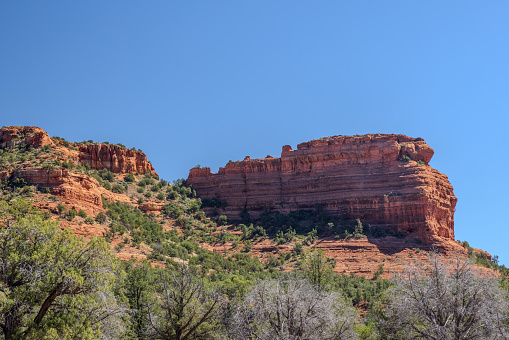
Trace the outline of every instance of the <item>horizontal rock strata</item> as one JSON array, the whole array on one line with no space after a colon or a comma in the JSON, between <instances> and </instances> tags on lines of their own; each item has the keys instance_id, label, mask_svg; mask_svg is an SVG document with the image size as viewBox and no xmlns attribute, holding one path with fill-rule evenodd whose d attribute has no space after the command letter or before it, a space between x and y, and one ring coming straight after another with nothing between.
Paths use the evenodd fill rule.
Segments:
<instances>
[{"instance_id":1,"label":"horizontal rock strata","mask_svg":"<svg viewBox=\"0 0 509 340\"><path fill-rule=\"evenodd\" d=\"M211 173L210 168L191 168L187 181L203 200L215 198L226 201L227 206L219 211L232 219L238 219L241 212L246 208L252 217L258 216L267 208L286 213L301 209L312 209L318 204L332 216L345 216L350 219L360 218L362 222L406 234L414 234L426 243L437 237L454 239L454 213L457 200L447 177L427 164L434 152L423 139L391 134L373 134L358 136L338 136L319 139L299 144L296 151L287 145L282 148L281 158L249 159L229 163L216 174Z\"/></svg>"},{"instance_id":2,"label":"horizontal rock strata","mask_svg":"<svg viewBox=\"0 0 509 340\"><path fill-rule=\"evenodd\" d=\"M91 168L96 170L107 169L115 173L120 173L145 174L148 172L152 175L156 174L152 164L148 161L146 156L143 152L137 151L116 145L108 144L81 144L78 146L79 150L79 162L84 165L88 164Z\"/></svg>"},{"instance_id":3,"label":"horizontal rock strata","mask_svg":"<svg viewBox=\"0 0 509 340\"><path fill-rule=\"evenodd\" d=\"M63 148L63 142L59 140L53 141L51 137L42 129L37 127L25 127L11 126L0 128L0 148L11 147L20 144L26 144L36 148L42 147L48 145L59 148L62 154L69 157L77 163L84 165L89 165L91 169L99 170L106 169L115 173L120 173L145 174L148 172L152 175L156 175L154 168L143 152L130 149L117 145L98 143L69 143L74 149Z\"/></svg>"},{"instance_id":4,"label":"horizontal rock strata","mask_svg":"<svg viewBox=\"0 0 509 340\"><path fill-rule=\"evenodd\" d=\"M117 145L98 143L69 143L57 138L51 138L43 129L36 127L25 127L11 126L0 128L0 149L10 148L19 145L27 145L37 149L48 145L51 151L43 154L44 159L50 162L57 160L82 165L88 165L90 169L101 170L106 169L115 173L149 174L156 175L155 170L143 152L130 149ZM113 201L119 200L124 201L127 197L113 193L100 186L94 178L82 172L53 165L45 168L32 163L18 164L19 169L15 169L11 166L0 170L0 181L23 179L26 183L50 190L51 194L55 195L70 203L74 202L78 208L82 208L86 211L95 212L103 210L101 196Z\"/></svg>"}]
</instances>

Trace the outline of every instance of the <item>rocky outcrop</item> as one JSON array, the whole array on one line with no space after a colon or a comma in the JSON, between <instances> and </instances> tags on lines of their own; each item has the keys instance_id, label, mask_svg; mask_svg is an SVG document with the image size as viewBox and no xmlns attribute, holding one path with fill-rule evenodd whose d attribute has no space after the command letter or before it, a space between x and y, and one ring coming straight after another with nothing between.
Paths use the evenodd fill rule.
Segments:
<instances>
[{"instance_id":1,"label":"rocky outcrop","mask_svg":"<svg viewBox=\"0 0 509 340\"><path fill-rule=\"evenodd\" d=\"M31 146L36 147L41 147L47 145L54 145L54 144L49 135L42 129L37 127L29 126L10 126L8 127L2 127L0 130L0 148L12 147L16 145L25 143Z\"/></svg>"},{"instance_id":2,"label":"rocky outcrop","mask_svg":"<svg viewBox=\"0 0 509 340\"><path fill-rule=\"evenodd\" d=\"M80 208L88 213L95 214L100 211L104 211L101 197L105 198L109 201L129 201L129 198L125 195L113 193L100 186L98 182L93 178L85 174L70 171L66 169L60 168L49 169L45 168L28 168L15 171L12 174L12 178L22 178L28 183L43 188L48 188L51 194L58 196L63 202L73 207L77 212Z\"/></svg>"},{"instance_id":3,"label":"rocky outcrop","mask_svg":"<svg viewBox=\"0 0 509 340\"><path fill-rule=\"evenodd\" d=\"M21 144L25 144L37 148L47 145L54 147L56 146L60 154L83 165L89 165L91 169L99 170L106 169L115 173L120 173L145 174L148 172L152 175L156 175L154 168L143 152L130 149L118 145L97 143L70 143L55 139L56 144L51 138L43 129L36 127L28 127L11 126L0 128L0 148L10 147Z\"/></svg>"},{"instance_id":4,"label":"rocky outcrop","mask_svg":"<svg viewBox=\"0 0 509 340\"><path fill-rule=\"evenodd\" d=\"M48 145L52 148L44 150L33 150L40 157L41 163L26 157L23 163L15 167L10 164L0 167L0 181L13 181L19 178L24 180L27 184L36 185L40 188L46 188L65 202L91 213L103 210L101 197L114 201L118 200L123 201L128 200L128 196L116 194L104 188L92 177L82 171L69 169L55 165L55 161L85 165L97 170L107 169L115 173L135 173L156 175L155 170L143 152L130 149L117 145L94 143L71 143L59 138L52 139L45 131L37 127L24 127L13 126L0 128L0 148L4 149L16 146L30 146L34 148L40 148ZM46 166L40 166L43 159Z\"/></svg>"},{"instance_id":5,"label":"rocky outcrop","mask_svg":"<svg viewBox=\"0 0 509 340\"><path fill-rule=\"evenodd\" d=\"M157 175L151 163L147 159L146 155L142 151L137 151L116 145L95 143L96 144L82 144L78 145L79 154L78 156L80 164L88 165L93 169L99 170L103 169L107 169L115 173L147 174L147 170L151 175Z\"/></svg>"},{"instance_id":6,"label":"rocky outcrop","mask_svg":"<svg viewBox=\"0 0 509 340\"><path fill-rule=\"evenodd\" d=\"M457 200L447 177L427 164L434 152L423 139L391 134L372 134L359 136L338 136L319 139L299 144L296 151L287 145L282 148L281 158L249 159L237 162L230 162L215 175L207 168L195 168L190 170L187 184L191 185L202 199L215 198L226 201L227 205L220 213L224 213L231 219L237 219L244 208L254 217L258 216L266 209L273 209L285 213L301 209L313 209L318 204L331 215L357 219L374 227L380 227L406 234L412 234L428 244L437 238L454 239L454 213Z\"/></svg>"}]
</instances>

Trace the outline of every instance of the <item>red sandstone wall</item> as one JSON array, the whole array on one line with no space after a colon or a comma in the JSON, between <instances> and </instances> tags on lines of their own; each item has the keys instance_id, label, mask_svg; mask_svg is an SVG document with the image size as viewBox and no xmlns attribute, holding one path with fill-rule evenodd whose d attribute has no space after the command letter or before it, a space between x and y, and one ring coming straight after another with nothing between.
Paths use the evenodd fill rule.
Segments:
<instances>
[{"instance_id":1,"label":"red sandstone wall","mask_svg":"<svg viewBox=\"0 0 509 340\"><path fill-rule=\"evenodd\" d=\"M148 171L153 175L156 173L151 163L148 162L146 155L142 152L129 149L117 145L107 144L79 144L79 162L84 165L88 164L93 169L101 170L102 169L107 169L115 173L130 173L135 174L137 173L144 174Z\"/></svg>"},{"instance_id":2,"label":"red sandstone wall","mask_svg":"<svg viewBox=\"0 0 509 340\"><path fill-rule=\"evenodd\" d=\"M52 140L45 131L37 127L18 127L14 126L0 128L0 149L24 143L37 148L47 145L52 146L52 152L45 155L49 159L60 159L60 161L70 161L84 165L88 164L93 169L107 169L115 173L135 173L145 174L148 170L152 175L156 174L152 164L148 162L145 153L110 144L78 144L72 143L67 148L62 141ZM94 178L82 173L62 168L44 168L37 166L24 164L20 169L15 170L11 168L0 172L0 180L4 180L10 177L17 178L23 178L28 183L51 189L52 194L60 197L67 203L83 209L88 212L96 213L103 210L101 196L113 201L129 199L124 195L115 194L101 187Z\"/></svg>"},{"instance_id":3,"label":"red sandstone wall","mask_svg":"<svg viewBox=\"0 0 509 340\"><path fill-rule=\"evenodd\" d=\"M61 142L54 143L52 139L43 129L36 127L27 127L9 126L0 129L0 148L10 147L21 143L25 143L37 148L47 145L55 146L62 149L61 153L84 165L88 164L93 169L100 170L107 169L115 173L137 173L144 174L148 171L154 176L156 173L151 163L148 162L146 155L142 152L129 149L117 145L96 143L92 144L72 144L78 148L78 152L63 147Z\"/></svg>"},{"instance_id":4,"label":"red sandstone wall","mask_svg":"<svg viewBox=\"0 0 509 340\"><path fill-rule=\"evenodd\" d=\"M37 127L29 126L22 127L12 126L9 127L4 127L0 129L0 148L11 147L17 144L26 143L35 147L41 147L45 145L55 145L47 133L42 129Z\"/></svg>"},{"instance_id":5,"label":"red sandstone wall","mask_svg":"<svg viewBox=\"0 0 509 340\"><path fill-rule=\"evenodd\" d=\"M300 209L313 209L315 204L321 204L326 211L335 216L345 214L352 219L360 218L363 223L389 228L405 233L415 234L426 242L435 237L454 239L454 213L457 200L453 193L453 189L446 176L427 165L434 152L421 138L412 138L401 135L374 134L374 135L330 137L299 144L296 151L289 146L283 146L281 158L249 159L238 162L230 162L216 174L212 174L209 168L191 169L187 183L195 189L201 198L218 198L226 201L228 205L222 212L232 219L236 219L245 206L252 216L258 216L266 206L285 213ZM405 156L409 158L408 162L399 161Z\"/></svg>"}]
</instances>

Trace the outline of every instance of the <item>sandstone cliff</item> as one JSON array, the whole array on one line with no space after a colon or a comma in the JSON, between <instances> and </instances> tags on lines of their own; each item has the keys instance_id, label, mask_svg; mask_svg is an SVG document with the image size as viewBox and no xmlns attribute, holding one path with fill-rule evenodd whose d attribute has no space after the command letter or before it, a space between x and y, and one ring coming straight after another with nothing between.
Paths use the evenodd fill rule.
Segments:
<instances>
[{"instance_id":1,"label":"sandstone cliff","mask_svg":"<svg viewBox=\"0 0 509 340\"><path fill-rule=\"evenodd\" d=\"M54 144L52 140L49 136L43 129L37 127L29 126L23 127L13 126L8 127L2 127L0 130L0 148L13 147L13 146L25 143L31 146L36 147L41 147L47 145L53 146Z\"/></svg>"},{"instance_id":2,"label":"sandstone cliff","mask_svg":"<svg viewBox=\"0 0 509 340\"><path fill-rule=\"evenodd\" d=\"M10 164L1 164L0 169L0 181L23 179L26 183L47 189L68 204L93 214L103 210L101 196L114 201L118 200L123 201L128 200L127 196L117 194L105 189L92 177L83 172L85 166L94 170L101 170L106 169L116 174L135 173L156 175L155 170L143 152L130 149L117 145L98 143L70 143L58 138L51 138L43 129L36 127L24 127L13 126L0 128L0 149L6 149L16 147L31 147L34 153L32 159L25 157L21 160L13 158ZM68 169L56 165L56 161L74 164ZM43 152L42 147L50 147Z\"/></svg>"},{"instance_id":3,"label":"sandstone cliff","mask_svg":"<svg viewBox=\"0 0 509 340\"><path fill-rule=\"evenodd\" d=\"M156 173L151 163L148 161L146 156L143 152L137 151L116 145L95 143L96 144L82 144L78 145L79 151L78 159L81 164L88 165L93 169L99 170L106 169L115 173L129 173L136 174L137 172L144 175L148 171L151 175L155 175Z\"/></svg>"},{"instance_id":4,"label":"sandstone cliff","mask_svg":"<svg viewBox=\"0 0 509 340\"><path fill-rule=\"evenodd\" d=\"M420 138L411 138L403 135L385 134L373 134L360 136L338 136L319 139L299 144L296 151L287 145L282 148L281 158L248 159L238 162L230 162L215 175L207 168L195 168L190 170L187 183L193 187L202 199L216 198L226 201L227 205L221 212L236 220L244 208L254 217L259 216L267 208L286 213L300 209L312 209L319 203L330 215L345 216L350 219L358 218L374 227L387 228L401 233L414 235L429 244L438 238L454 240L454 213L457 200L447 177L427 164L435 152Z\"/></svg>"},{"instance_id":5,"label":"sandstone cliff","mask_svg":"<svg viewBox=\"0 0 509 340\"><path fill-rule=\"evenodd\" d=\"M21 178L31 185L35 185L41 188L48 188L51 194L57 196L61 202L77 211L82 209L88 213L94 215L101 211L104 211L101 196L110 201L130 201L126 195L114 193L100 186L97 180L85 174L60 168L49 169L41 168L26 168L17 170L12 173L13 178Z\"/></svg>"},{"instance_id":6,"label":"sandstone cliff","mask_svg":"<svg viewBox=\"0 0 509 340\"><path fill-rule=\"evenodd\" d=\"M148 172L152 175L156 175L154 168L143 152L130 149L117 145L98 143L74 143L64 142L58 139L54 140L42 129L37 127L26 127L11 126L0 128L0 148L12 147L16 145L25 144L35 148L39 148L47 145L57 148L59 153L77 164L90 166L91 169L99 170L106 169L115 173L137 173L144 174Z\"/></svg>"}]
</instances>

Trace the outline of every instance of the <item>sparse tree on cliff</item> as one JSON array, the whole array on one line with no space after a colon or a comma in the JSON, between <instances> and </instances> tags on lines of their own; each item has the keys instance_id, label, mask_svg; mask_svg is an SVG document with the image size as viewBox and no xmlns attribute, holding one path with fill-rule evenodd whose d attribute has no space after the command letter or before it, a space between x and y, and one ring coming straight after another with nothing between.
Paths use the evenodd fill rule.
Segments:
<instances>
[{"instance_id":1,"label":"sparse tree on cliff","mask_svg":"<svg viewBox=\"0 0 509 340\"><path fill-rule=\"evenodd\" d=\"M509 304L507 294L500 288L498 280L485 277L484 273L478 272L468 260L458 257L448 261L435 254L431 254L429 266L423 265L411 267L396 279L396 286L386 294L390 300L382 324L386 328L382 331L392 338L411 339L438 339L442 340L455 339L500 339L507 338L507 314L509 310Z\"/></svg>"}]
</instances>

